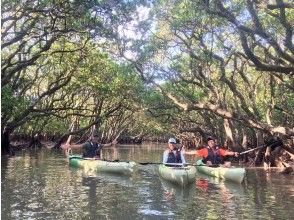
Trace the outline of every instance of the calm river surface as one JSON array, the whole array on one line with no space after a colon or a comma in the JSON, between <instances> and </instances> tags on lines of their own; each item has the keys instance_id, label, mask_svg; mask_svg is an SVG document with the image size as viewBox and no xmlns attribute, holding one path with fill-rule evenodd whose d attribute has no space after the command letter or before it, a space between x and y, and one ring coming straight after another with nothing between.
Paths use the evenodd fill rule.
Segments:
<instances>
[{"instance_id":1,"label":"calm river surface","mask_svg":"<svg viewBox=\"0 0 294 220\"><path fill-rule=\"evenodd\" d=\"M294 176L286 176L279 174L275 171L267 172L261 169L248 169L245 183L241 184L220 181L198 174L194 183L185 188L173 186L161 179L157 174L156 165L138 165L135 173L131 177L98 173L86 174L82 170L70 168L62 152L44 150L25 151L19 152L16 157L7 159L2 158L1 179L1 219L132 219L284 219L294 219ZM149 161L160 162L164 146L148 145L140 146L121 146L103 149L103 157L107 159L115 159L145 162ZM192 161L192 157L187 159Z\"/></svg>"}]
</instances>

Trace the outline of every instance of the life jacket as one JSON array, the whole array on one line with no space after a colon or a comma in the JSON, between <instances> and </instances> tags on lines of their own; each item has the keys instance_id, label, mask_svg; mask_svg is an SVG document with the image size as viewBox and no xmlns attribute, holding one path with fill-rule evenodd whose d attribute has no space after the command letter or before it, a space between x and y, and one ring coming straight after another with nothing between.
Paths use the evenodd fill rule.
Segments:
<instances>
[{"instance_id":1,"label":"life jacket","mask_svg":"<svg viewBox=\"0 0 294 220\"><path fill-rule=\"evenodd\" d=\"M182 163L181 155L180 151L176 150L176 151L169 152L168 156L167 163Z\"/></svg>"},{"instance_id":2,"label":"life jacket","mask_svg":"<svg viewBox=\"0 0 294 220\"><path fill-rule=\"evenodd\" d=\"M219 152L219 149L214 150L209 147L207 147L208 152L208 156L207 157L202 159L203 163L206 163L207 161L211 161L212 164L218 164L222 163L222 158Z\"/></svg>"},{"instance_id":3,"label":"life jacket","mask_svg":"<svg viewBox=\"0 0 294 220\"><path fill-rule=\"evenodd\" d=\"M93 158L96 157L100 158L101 154L101 145L97 143L94 143L90 141L88 141L86 145L84 153L83 152L83 157L89 158Z\"/></svg>"}]
</instances>

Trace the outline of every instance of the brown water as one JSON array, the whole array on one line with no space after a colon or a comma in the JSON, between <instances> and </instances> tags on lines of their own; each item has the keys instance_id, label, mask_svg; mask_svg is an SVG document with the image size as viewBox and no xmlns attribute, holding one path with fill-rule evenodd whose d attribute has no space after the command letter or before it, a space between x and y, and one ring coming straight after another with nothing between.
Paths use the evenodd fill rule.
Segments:
<instances>
[{"instance_id":1,"label":"brown water","mask_svg":"<svg viewBox=\"0 0 294 220\"><path fill-rule=\"evenodd\" d=\"M139 165L135 173L131 177L97 173L85 174L83 170L70 168L62 153L48 150L41 150L37 151L22 151L16 157L7 159L2 158L1 181L1 219L294 219L294 176L286 176L279 174L277 170L266 172L261 169L248 169L245 183L241 184L226 182L198 174L194 183L185 188L177 187L166 182L159 177L155 165ZM116 148L103 149L103 157L109 159L130 160L144 162L148 161L161 162L163 147L159 146L141 145L143 146L120 146Z\"/></svg>"}]
</instances>

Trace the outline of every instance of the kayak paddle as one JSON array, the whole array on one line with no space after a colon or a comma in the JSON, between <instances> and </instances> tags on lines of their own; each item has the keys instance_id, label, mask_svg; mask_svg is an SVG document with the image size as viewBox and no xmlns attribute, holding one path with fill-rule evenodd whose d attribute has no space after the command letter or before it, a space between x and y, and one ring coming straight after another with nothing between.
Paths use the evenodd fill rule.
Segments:
<instances>
[{"instance_id":1,"label":"kayak paddle","mask_svg":"<svg viewBox=\"0 0 294 220\"><path fill-rule=\"evenodd\" d=\"M199 164L183 163L170 163L154 162L140 162L132 161L141 165L159 165L163 164L163 165L180 166L186 165L195 166L202 166L215 167L219 167L219 165L208 165L210 166L203 164ZM75 159L92 160L99 160L107 162L124 162L128 163L131 161L121 161L117 159L115 160L98 159L92 158L84 158L80 156L76 155L72 156L71 155L70 159Z\"/></svg>"},{"instance_id":2,"label":"kayak paddle","mask_svg":"<svg viewBox=\"0 0 294 220\"><path fill-rule=\"evenodd\" d=\"M251 149L247 150L243 152L239 153L239 155L245 154L256 150L259 149L266 147L270 147L275 144L279 142L277 141L274 142L269 145L264 145Z\"/></svg>"},{"instance_id":3,"label":"kayak paddle","mask_svg":"<svg viewBox=\"0 0 294 220\"><path fill-rule=\"evenodd\" d=\"M165 165L180 166L186 165L195 166L209 166L204 164L199 164L183 163L170 163L154 162L137 162L138 164L143 165L161 165L161 164ZM211 165L208 167L219 167L219 165Z\"/></svg>"}]
</instances>

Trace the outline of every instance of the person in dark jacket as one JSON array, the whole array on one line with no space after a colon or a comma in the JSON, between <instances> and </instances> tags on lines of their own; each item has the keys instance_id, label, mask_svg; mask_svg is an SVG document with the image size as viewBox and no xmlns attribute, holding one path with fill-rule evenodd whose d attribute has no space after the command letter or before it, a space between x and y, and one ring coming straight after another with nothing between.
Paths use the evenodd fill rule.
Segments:
<instances>
[{"instance_id":1,"label":"person in dark jacket","mask_svg":"<svg viewBox=\"0 0 294 220\"><path fill-rule=\"evenodd\" d=\"M83 149L83 157L86 158L90 158L101 159L101 151L103 147L106 147L117 144L116 140L110 143L106 144L100 144L99 141L99 137L96 135L95 135L88 141L82 144L72 144L74 145L66 144L61 146L64 150L73 149Z\"/></svg>"}]
</instances>

